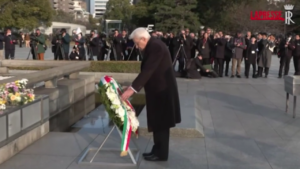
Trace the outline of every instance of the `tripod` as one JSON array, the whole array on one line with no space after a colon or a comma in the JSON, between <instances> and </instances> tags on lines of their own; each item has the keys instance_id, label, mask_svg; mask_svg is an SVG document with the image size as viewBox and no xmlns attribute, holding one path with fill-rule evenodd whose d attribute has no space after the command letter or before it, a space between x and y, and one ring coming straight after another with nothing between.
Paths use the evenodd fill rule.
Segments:
<instances>
[{"instance_id":1,"label":"tripod","mask_svg":"<svg viewBox=\"0 0 300 169\"><path fill-rule=\"evenodd\" d=\"M91 60L89 61L94 60L93 57L93 52L89 44L88 47L88 60Z\"/></svg>"},{"instance_id":2,"label":"tripod","mask_svg":"<svg viewBox=\"0 0 300 169\"><path fill-rule=\"evenodd\" d=\"M58 43L57 44L55 55L55 60L60 59L58 60L63 60L65 58L65 54L63 49L62 48L62 44Z\"/></svg>"},{"instance_id":3,"label":"tripod","mask_svg":"<svg viewBox=\"0 0 300 169\"><path fill-rule=\"evenodd\" d=\"M36 60L36 55L37 57L36 53L37 55L36 48L36 44L31 44L31 47L28 54L27 60L29 60L30 55L32 52L32 59L35 60Z\"/></svg>"},{"instance_id":4,"label":"tripod","mask_svg":"<svg viewBox=\"0 0 300 169\"><path fill-rule=\"evenodd\" d=\"M187 61L187 56L183 47L183 44L181 44L177 52L176 53L173 63L173 67L174 67L176 62L179 58L180 57L179 55L180 51L182 53L184 58L183 57L185 64L183 65L186 65Z\"/></svg>"},{"instance_id":5,"label":"tripod","mask_svg":"<svg viewBox=\"0 0 300 169\"><path fill-rule=\"evenodd\" d=\"M117 57L115 48L113 42L111 42L111 48L109 49L108 56L111 58L111 52L114 52L112 53L115 61L116 59L117 61ZM110 59L110 60L111 60L112 59Z\"/></svg>"},{"instance_id":6,"label":"tripod","mask_svg":"<svg viewBox=\"0 0 300 169\"><path fill-rule=\"evenodd\" d=\"M138 51L137 52L137 58L136 59L140 58L139 59L140 62L143 58L139 49L136 48L136 46L133 46L130 53L128 58L127 61L129 61L131 57L134 50Z\"/></svg>"}]
</instances>

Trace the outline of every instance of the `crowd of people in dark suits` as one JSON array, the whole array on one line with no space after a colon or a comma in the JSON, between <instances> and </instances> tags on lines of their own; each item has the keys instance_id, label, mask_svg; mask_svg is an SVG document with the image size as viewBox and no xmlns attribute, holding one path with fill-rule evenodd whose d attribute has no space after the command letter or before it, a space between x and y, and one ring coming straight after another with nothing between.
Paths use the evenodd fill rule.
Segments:
<instances>
[{"instance_id":1,"label":"crowd of people in dark suits","mask_svg":"<svg viewBox=\"0 0 300 169\"><path fill-rule=\"evenodd\" d=\"M54 53L55 59L64 60L96 60L100 61L107 60L121 61L128 60L138 60L138 56L141 56L138 49L135 48L133 41L128 39L127 31L123 30L121 33L117 30L114 30L113 34L109 35L97 33L96 31L91 31L90 35L85 37L81 34L83 33L73 34L70 38L68 34L68 38L62 38L62 40L59 44L55 35L52 39L52 52ZM66 57L61 57L60 53L64 53L59 51L58 46L62 45L63 51L70 51L69 50L70 41L74 41L75 45L72 50L70 54L67 52L63 55Z\"/></svg>"},{"instance_id":2,"label":"crowd of people in dark suits","mask_svg":"<svg viewBox=\"0 0 300 169\"><path fill-rule=\"evenodd\" d=\"M241 65L243 61L245 69L244 74L247 79L250 75L250 69L252 66L252 78L268 77L269 71L273 57L276 55L280 58L280 66L278 74L279 78L289 73L289 69L291 58L293 58L295 69L295 75L300 75L300 45L299 34L293 37L289 35L285 38L267 34L262 32L255 35L253 35L249 30L244 37L241 32L237 32L232 38L230 35L224 35L222 31L216 32L213 35L210 27L200 32L198 38L194 33L190 33L188 29L182 30L178 36L174 36L173 33L161 35L156 32L152 32L152 36L159 38L163 41L169 49L174 63L178 60L179 64L178 75L190 78L201 78L201 76L221 77L226 76L241 78ZM229 74L230 66L231 61L231 74Z\"/></svg>"}]
</instances>

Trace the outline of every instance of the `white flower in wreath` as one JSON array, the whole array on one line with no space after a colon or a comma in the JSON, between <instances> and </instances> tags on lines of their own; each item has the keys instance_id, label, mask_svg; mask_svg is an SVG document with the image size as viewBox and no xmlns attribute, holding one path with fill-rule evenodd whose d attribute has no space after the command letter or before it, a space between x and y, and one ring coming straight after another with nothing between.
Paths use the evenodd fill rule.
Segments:
<instances>
[{"instance_id":1,"label":"white flower in wreath","mask_svg":"<svg viewBox=\"0 0 300 169\"><path fill-rule=\"evenodd\" d=\"M114 93L110 92L106 92L106 94L110 101L112 101L116 99L117 99L117 95L113 92Z\"/></svg>"},{"instance_id":2,"label":"white flower in wreath","mask_svg":"<svg viewBox=\"0 0 300 169\"><path fill-rule=\"evenodd\" d=\"M113 105L121 105L121 102L119 98L115 98L117 99L111 100L111 101Z\"/></svg>"},{"instance_id":3,"label":"white flower in wreath","mask_svg":"<svg viewBox=\"0 0 300 169\"><path fill-rule=\"evenodd\" d=\"M121 107L119 107L119 108L115 110L115 113L119 116L117 117L124 118L125 112L125 110ZM123 119L122 121L124 121Z\"/></svg>"}]
</instances>

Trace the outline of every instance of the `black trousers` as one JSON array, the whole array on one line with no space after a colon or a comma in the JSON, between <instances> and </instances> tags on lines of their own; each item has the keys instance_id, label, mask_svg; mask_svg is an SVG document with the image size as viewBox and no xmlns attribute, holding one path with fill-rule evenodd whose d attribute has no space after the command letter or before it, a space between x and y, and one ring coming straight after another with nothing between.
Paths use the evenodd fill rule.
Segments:
<instances>
[{"instance_id":1,"label":"black trousers","mask_svg":"<svg viewBox=\"0 0 300 169\"><path fill-rule=\"evenodd\" d=\"M255 60L251 62L250 60L246 60L245 58L245 76L249 77L247 76L249 76L250 66L251 65L252 65L253 71L252 76L255 76L256 70L256 60Z\"/></svg>"},{"instance_id":2,"label":"black trousers","mask_svg":"<svg viewBox=\"0 0 300 169\"><path fill-rule=\"evenodd\" d=\"M210 59L208 58L202 58L202 65L206 65L211 64L210 61Z\"/></svg>"},{"instance_id":3,"label":"black trousers","mask_svg":"<svg viewBox=\"0 0 300 169\"><path fill-rule=\"evenodd\" d=\"M214 62L215 62L214 67L215 73L216 71L219 76L223 76L223 72L224 60L223 58L215 58Z\"/></svg>"},{"instance_id":4,"label":"black trousers","mask_svg":"<svg viewBox=\"0 0 300 169\"><path fill-rule=\"evenodd\" d=\"M129 56L128 51L125 49L123 49L122 53L124 57L123 60L127 61ZM126 53L127 51L127 55Z\"/></svg>"},{"instance_id":5,"label":"black trousers","mask_svg":"<svg viewBox=\"0 0 300 169\"><path fill-rule=\"evenodd\" d=\"M8 49L10 50L5 49L5 59L14 59L15 53L15 49Z\"/></svg>"},{"instance_id":6,"label":"black trousers","mask_svg":"<svg viewBox=\"0 0 300 169\"><path fill-rule=\"evenodd\" d=\"M284 69L284 75L288 75L289 71L290 64L291 58L291 56L284 56L280 58L280 62L279 75L280 76L282 75L283 67Z\"/></svg>"},{"instance_id":7,"label":"black trousers","mask_svg":"<svg viewBox=\"0 0 300 169\"><path fill-rule=\"evenodd\" d=\"M224 63L225 65L225 75L228 75L229 67L230 61L231 63L231 58L229 57L225 57L223 63L223 69L224 67Z\"/></svg>"},{"instance_id":8,"label":"black trousers","mask_svg":"<svg viewBox=\"0 0 300 169\"><path fill-rule=\"evenodd\" d=\"M106 50L104 49L100 49L100 52L98 53L97 60L99 61L103 61L105 58Z\"/></svg>"},{"instance_id":9,"label":"black trousers","mask_svg":"<svg viewBox=\"0 0 300 169\"><path fill-rule=\"evenodd\" d=\"M293 59L295 71L295 75L300 75L300 55L298 56L293 56Z\"/></svg>"},{"instance_id":10,"label":"black trousers","mask_svg":"<svg viewBox=\"0 0 300 169\"><path fill-rule=\"evenodd\" d=\"M170 133L170 129L165 129L163 130L157 131L153 131L153 137L154 145L153 145L151 153L152 153L163 160L167 160L168 159L169 151L169 143Z\"/></svg>"},{"instance_id":11,"label":"black trousers","mask_svg":"<svg viewBox=\"0 0 300 169\"><path fill-rule=\"evenodd\" d=\"M65 52L65 56L64 60L70 60L69 57L69 53L67 52Z\"/></svg>"}]
</instances>

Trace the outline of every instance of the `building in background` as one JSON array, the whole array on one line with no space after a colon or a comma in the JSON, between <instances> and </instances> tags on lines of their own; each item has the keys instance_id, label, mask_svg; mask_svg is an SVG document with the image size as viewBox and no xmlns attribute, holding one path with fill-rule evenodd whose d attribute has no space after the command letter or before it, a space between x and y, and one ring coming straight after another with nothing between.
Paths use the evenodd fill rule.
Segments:
<instances>
[{"instance_id":1,"label":"building in background","mask_svg":"<svg viewBox=\"0 0 300 169\"><path fill-rule=\"evenodd\" d=\"M90 12L93 16L99 18L97 17L102 17L104 14L106 10L106 5L108 1L109 0L90 0Z\"/></svg>"},{"instance_id":2,"label":"building in background","mask_svg":"<svg viewBox=\"0 0 300 169\"><path fill-rule=\"evenodd\" d=\"M74 0L49 0L54 10L61 10L69 13L70 12L74 12Z\"/></svg>"},{"instance_id":3,"label":"building in background","mask_svg":"<svg viewBox=\"0 0 300 169\"><path fill-rule=\"evenodd\" d=\"M91 13L89 12L91 12L90 7L90 1L92 0L85 0L86 2L86 8L87 12Z\"/></svg>"},{"instance_id":4,"label":"building in background","mask_svg":"<svg viewBox=\"0 0 300 169\"><path fill-rule=\"evenodd\" d=\"M75 0L74 3L74 9L75 19L80 20L87 20L89 16L90 13L86 11L86 1L84 0Z\"/></svg>"},{"instance_id":5,"label":"building in background","mask_svg":"<svg viewBox=\"0 0 300 169\"><path fill-rule=\"evenodd\" d=\"M88 10L90 13L91 14L95 17L101 17L105 14L106 10L106 5L109 0L87 0L89 5L89 9ZM134 0L129 0L132 5L134 2Z\"/></svg>"}]
</instances>

